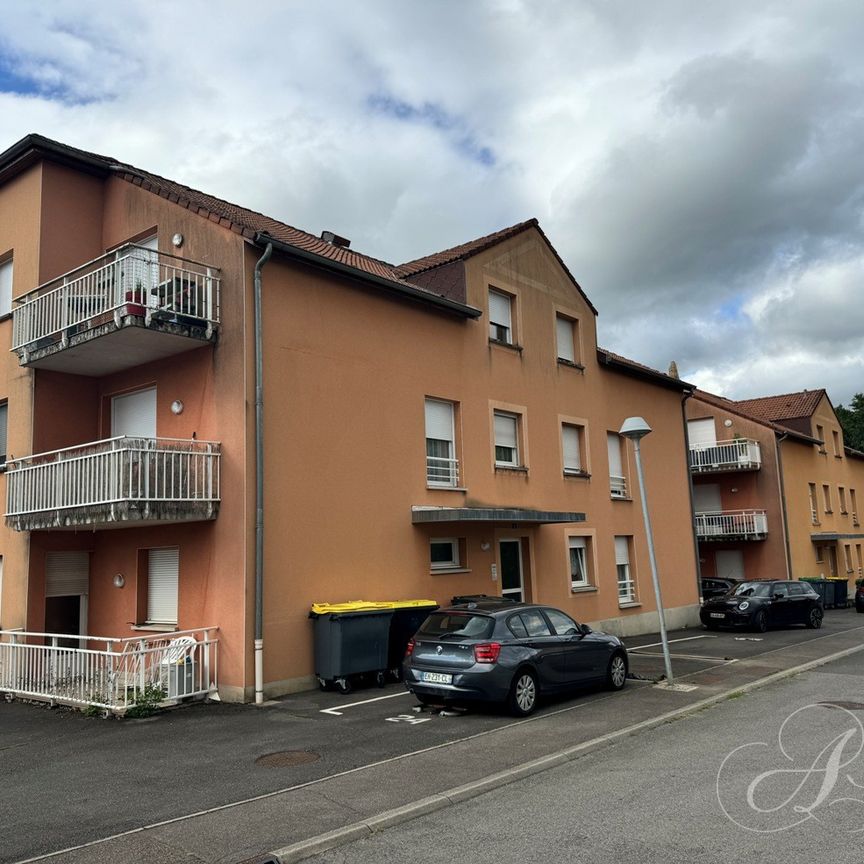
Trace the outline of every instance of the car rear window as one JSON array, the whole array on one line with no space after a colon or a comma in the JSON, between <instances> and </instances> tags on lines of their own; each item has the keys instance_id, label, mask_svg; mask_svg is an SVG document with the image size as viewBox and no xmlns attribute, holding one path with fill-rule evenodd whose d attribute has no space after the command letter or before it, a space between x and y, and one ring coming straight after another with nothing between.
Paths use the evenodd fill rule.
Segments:
<instances>
[{"instance_id":1,"label":"car rear window","mask_svg":"<svg viewBox=\"0 0 864 864\"><path fill-rule=\"evenodd\" d=\"M437 612L431 614L426 620L418 632L424 636L433 637L444 637L449 636L482 639L486 639L491 635L494 625L494 618L470 613L455 613Z\"/></svg>"}]
</instances>

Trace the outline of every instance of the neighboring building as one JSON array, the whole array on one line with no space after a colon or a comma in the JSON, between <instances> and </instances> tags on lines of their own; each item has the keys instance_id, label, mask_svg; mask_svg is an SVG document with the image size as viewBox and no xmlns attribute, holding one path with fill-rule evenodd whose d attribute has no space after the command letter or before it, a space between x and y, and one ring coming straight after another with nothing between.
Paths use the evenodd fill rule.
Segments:
<instances>
[{"instance_id":1,"label":"neighboring building","mask_svg":"<svg viewBox=\"0 0 864 864\"><path fill-rule=\"evenodd\" d=\"M122 163L31 135L0 155L0 297L15 298L13 315L0 323L8 358L0 373L8 427L5 530L0 534L4 567L1 627L118 638L218 626L221 697L250 699L254 680L256 537L256 396L254 291L256 263L261 274L263 371L263 680L268 696L313 686L311 603L427 597L443 604L456 594L500 594L558 605L579 619L626 634L656 629L656 611L631 446L616 434L626 416L642 415L655 430L641 445L668 624L675 628L697 620L698 596L682 403L692 386L596 347L596 311L533 219L462 246L396 267L358 253L331 231L315 236Z\"/></svg>"},{"instance_id":2,"label":"neighboring building","mask_svg":"<svg viewBox=\"0 0 864 864\"><path fill-rule=\"evenodd\" d=\"M690 461L694 487L694 508L702 577L773 578L838 577L853 580L864 575L862 556L863 537L856 500L864 484L864 455L844 446L842 429L824 389L747 400L731 401L698 390L687 406Z\"/></svg>"}]
</instances>

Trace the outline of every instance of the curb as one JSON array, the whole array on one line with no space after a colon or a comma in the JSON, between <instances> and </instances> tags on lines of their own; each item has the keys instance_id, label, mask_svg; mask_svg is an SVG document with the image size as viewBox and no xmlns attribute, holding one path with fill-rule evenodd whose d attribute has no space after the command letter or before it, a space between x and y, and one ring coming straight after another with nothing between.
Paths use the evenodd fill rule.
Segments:
<instances>
[{"instance_id":1,"label":"curb","mask_svg":"<svg viewBox=\"0 0 864 864\"><path fill-rule=\"evenodd\" d=\"M275 864L291 864L360 839L427 814L471 799L504 786L559 766L623 738L651 729L724 701L734 695L746 693L860 652L864 649L862 644L775 673L610 733L514 767L382 813L378 815L290 845L270 853L259 861L271 861Z\"/></svg>"}]
</instances>

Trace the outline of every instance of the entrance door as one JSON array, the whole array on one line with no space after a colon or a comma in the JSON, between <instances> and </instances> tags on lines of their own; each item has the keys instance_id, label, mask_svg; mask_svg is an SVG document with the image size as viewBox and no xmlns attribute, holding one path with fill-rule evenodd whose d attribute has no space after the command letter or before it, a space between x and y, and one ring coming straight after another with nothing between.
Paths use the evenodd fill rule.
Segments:
<instances>
[{"instance_id":1,"label":"entrance door","mask_svg":"<svg viewBox=\"0 0 864 864\"><path fill-rule=\"evenodd\" d=\"M87 625L87 597L89 590L89 553L84 551L72 552L48 552L46 560L45 593L45 631L53 634L85 635ZM62 647L78 647L79 639L61 640Z\"/></svg>"},{"instance_id":2,"label":"entrance door","mask_svg":"<svg viewBox=\"0 0 864 864\"><path fill-rule=\"evenodd\" d=\"M522 601L524 596L521 547L521 540L499 540L499 557L501 569L501 578L502 596L518 601Z\"/></svg>"},{"instance_id":3,"label":"entrance door","mask_svg":"<svg viewBox=\"0 0 864 864\"><path fill-rule=\"evenodd\" d=\"M140 438L156 438L156 388L154 387L112 398L112 410L111 414L112 424L112 437L126 436Z\"/></svg>"}]
</instances>

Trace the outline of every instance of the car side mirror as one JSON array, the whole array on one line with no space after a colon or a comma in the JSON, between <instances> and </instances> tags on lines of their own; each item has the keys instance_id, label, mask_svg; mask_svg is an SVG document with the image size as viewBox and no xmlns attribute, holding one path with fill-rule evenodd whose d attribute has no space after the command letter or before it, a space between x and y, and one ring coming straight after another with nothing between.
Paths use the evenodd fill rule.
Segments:
<instances>
[{"instance_id":1,"label":"car side mirror","mask_svg":"<svg viewBox=\"0 0 864 864\"><path fill-rule=\"evenodd\" d=\"M580 624L580 633L583 635L590 635L593 631L589 626L585 624Z\"/></svg>"},{"instance_id":2,"label":"car side mirror","mask_svg":"<svg viewBox=\"0 0 864 864\"><path fill-rule=\"evenodd\" d=\"M773 596L775 600L785 599L786 595L781 593L775 593Z\"/></svg>"}]
</instances>

